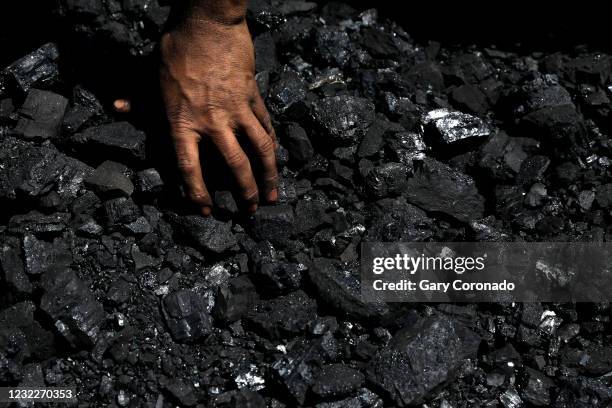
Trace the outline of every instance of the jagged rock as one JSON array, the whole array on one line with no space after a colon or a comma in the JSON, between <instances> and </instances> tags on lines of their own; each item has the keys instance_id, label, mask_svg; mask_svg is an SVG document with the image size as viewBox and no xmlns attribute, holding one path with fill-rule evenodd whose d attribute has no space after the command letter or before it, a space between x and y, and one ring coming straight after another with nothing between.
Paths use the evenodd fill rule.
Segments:
<instances>
[{"instance_id":1,"label":"jagged rock","mask_svg":"<svg viewBox=\"0 0 612 408\"><path fill-rule=\"evenodd\" d=\"M48 86L57 81L59 75L58 68L59 51L55 43L47 43L31 53L17 60L4 69L4 73L10 75L24 93L34 86Z\"/></svg>"},{"instance_id":2,"label":"jagged rock","mask_svg":"<svg viewBox=\"0 0 612 408\"><path fill-rule=\"evenodd\" d=\"M219 221L211 217L191 216L178 217L176 222L186 236L203 249L215 253L222 253L228 251L237 244L237 240L231 230L231 224Z\"/></svg>"},{"instance_id":3,"label":"jagged rock","mask_svg":"<svg viewBox=\"0 0 612 408\"><path fill-rule=\"evenodd\" d=\"M72 261L72 255L67 242L60 238L53 239L53 242L47 242L37 239L35 236L27 234L23 239L23 248L25 263L25 271L31 275L37 275L58 269L62 269L68 267Z\"/></svg>"},{"instance_id":4,"label":"jagged rock","mask_svg":"<svg viewBox=\"0 0 612 408\"><path fill-rule=\"evenodd\" d=\"M77 277L75 272L64 267L51 273L44 273L41 283L44 292L40 302L40 308L53 322L55 328L73 347L92 347L97 340L100 333L100 327L106 316L101 304L96 300L93 294L82 280Z\"/></svg>"},{"instance_id":5,"label":"jagged rock","mask_svg":"<svg viewBox=\"0 0 612 408\"><path fill-rule=\"evenodd\" d=\"M68 100L63 96L47 91L36 89L31 89L19 111L20 118L15 129L15 133L27 139L43 139L56 138L68 104Z\"/></svg>"},{"instance_id":6,"label":"jagged rock","mask_svg":"<svg viewBox=\"0 0 612 408\"><path fill-rule=\"evenodd\" d=\"M321 130L323 139L335 145L357 145L375 118L375 107L368 99L349 96L336 96L322 99L316 102L313 106L312 117Z\"/></svg>"},{"instance_id":7,"label":"jagged rock","mask_svg":"<svg viewBox=\"0 0 612 408\"><path fill-rule=\"evenodd\" d=\"M145 147L146 137L144 132L138 130L127 122L116 122L109 124L87 128L82 132L72 137L71 141L77 150L94 159L101 157L106 157L127 163L144 160L145 156Z\"/></svg>"},{"instance_id":8,"label":"jagged rock","mask_svg":"<svg viewBox=\"0 0 612 408\"><path fill-rule=\"evenodd\" d=\"M431 128L431 133L430 137L435 143L444 144L452 144L463 140L483 138L488 137L493 132L485 122L478 118L464 113L442 109L437 109L427 113L424 118L423 121L427 128Z\"/></svg>"},{"instance_id":9,"label":"jagged rock","mask_svg":"<svg viewBox=\"0 0 612 408\"><path fill-rule=\"evenodd\" d=\"M316 317L316 302L310 298L302 291L296 291L284 296L279 297L271 300L262 300L256 305L254 309L246 318L248 325L268 338L273 339L279 339L285 337L292 337L305 331L308 323Z\"/></svg>"},{"instance_id":10,"label":"jagged rock","mask_svg":"<svg viewBox=\"0 0 612 408\"><path fill-rule=\"evenodd\" d=\"M359 269L352 265L345 266L338 262L330 259L322 258L316 258L312 266L309 270L309 277L316 289L319 296L328 304L335 308L338 312L351 318L362 319L366 321L370 319L380 319L388 316L390 312L388 307L384 302L370 303L364 302L361 297Z\"/></svg>"},{"instance_id":11,"label":"jagged rock","mask_svg":"<svg viewBox=\"0 0 612 408\"><path fill-rule=\"evenodd\" d=\"M433 391L444 383L453 379L456 371L466 358L475 358L481 338L461 324L447 317L431 317L419 321L412 327L400 330L392 339L389 344L380 350L368 367L368 379L379 388L398 406L404 407L422 403L426 399L433 396Z\"/></svg>"},{"instance_id":12,"label":"jagged rock","mask_svg":"<svg viewBox=\"0 0 612 408\"><path fill-rule=\"evenodd\" d=\"M314 153L313 147L304 129L296 123L289 123L284 127L282 140L284 145L289 152L291 158L301 163L305 163L313 157Z\"/></svg>"},{"instance_id":13,"label":"jagged rock","mask_svg":"<svg viewBox=\"0 0 612 408\"><path fill-rule=\"evenodd\" d=\"M295 227L295 217L293 209L290 205L282 204L274 206L264 206L259 208L252 218L252 228L254 236L259 239L266 239L276 244L282 244L294 233Z\"/></svg>"},{"instance_id":14,"label":"jagged rock","mask_svg":"<svg viewBox=\"0 0 612 408\"><path fill-rule=\"evenodd\" d=\"M422 161L415 163L414 177L408 179L404 194L408 202L417 206L429 212L442 213L463 222L468 222L474 219L482 218L484 211L484 199L479 193L472 178L451 168L444 164L433 159L427 158Z\"/></svg>"},{"instance_id":15,"label":"jagged rock","mask_svg":"<svg viewBox=\"0 0 612 408\"><path fill-rule=\"evenodd\" d=\"M230 280L226 285L219 287L215 305L213 309L213 316L218 320L226 324L230 324L238 320L250 310L252 306L258 302L258 296L252 283L246 276L240 276Z\"/></svg>"},{"instance_id":16,"label":"jagged rock","mask_svg":"<svg viewBox=\"0 0 612 408\"><path fill-rule=\"evenodd\" d=\"M191 290L182 290L168 295L163 301L163 309L165 318L169 329L174 339L178 341L194 341L205 337L209 335L212 329L212 325L211 318L207 311L205 302L202 296Z\"/></svg>"},{"instance_id":17,"label":"jagged rock","mask_svg":"<svg viewBox=\"0 0 612 408\"><path fill-rule=\"evenodd\" d=\"M137 192L144 194L155 194L161 192L164 186L163 181L158 171L153 168L149 168L136 173L136 178L135 183Z\"/></svg>"},{"instance_id":18,"label":"jagged rock","mask_svg":"<svg viewBox=\"0 0 612 408\"><path fill-rule=\"evenodd\" d=\"M364 376L358 371L343 364L331 364L323 367L311 388L312 392L318 397L324 400L332 400L348 396L360 388L364 381Z\"/></svg>"},{"instance_id":19,"label":"jagged rock","mask_svg":"<svg viewBox=\"0 0 612 408\"><path fill-rule=\"evenodd\" d=\"M85 184L92 189L102 197L130 197L134 190L134 186L131 181L126 175L128 168L122 164L110 161L105 161L85 180Z\"/></svg>"}]
</instances>

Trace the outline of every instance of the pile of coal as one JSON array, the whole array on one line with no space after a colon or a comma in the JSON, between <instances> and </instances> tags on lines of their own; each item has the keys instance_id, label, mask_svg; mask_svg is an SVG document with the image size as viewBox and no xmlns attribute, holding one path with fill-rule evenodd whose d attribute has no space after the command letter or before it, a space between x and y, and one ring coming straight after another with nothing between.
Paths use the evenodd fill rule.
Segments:
<instances>
[{"instance_id":1,"label":"pile of coal","mask_svg":"<svg viewBox=\"0 0 612 408\"><path fill-rule=\"evenodd\" d=\"M415 42L402 27L379 16L376 10L356 10L344 3L262 0L252 2L248 15L257 55L257 80L271 112L281 146L279 202L246 219L228 187L213 193L218 206L209 219L184 211L165 162L173 160L170 150L152 155L153 146L167 136L161 127L147 127L130 116L117 117L85 86L75 83L69 57L53 42L23 52L23 57L0 70L0 364L0 386L76 387L81 402L99 406L142 406L375 408L384 406L471 407L606 407L612 405L610 304L405 304L365 303L360 296L360 243L370 241L607 241L612 212L611 57L585 47L571 53L539 52ZM61 0L56 11L78 34L94 42L101 54L123 52L146 56L154 49L170 8L162 1Z\"/></svg>"}]
</instances>

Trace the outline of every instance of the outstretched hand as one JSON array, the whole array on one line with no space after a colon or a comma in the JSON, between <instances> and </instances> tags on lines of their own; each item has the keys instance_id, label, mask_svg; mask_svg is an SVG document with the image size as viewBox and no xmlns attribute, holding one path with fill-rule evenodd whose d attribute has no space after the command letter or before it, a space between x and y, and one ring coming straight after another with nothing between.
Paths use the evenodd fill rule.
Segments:
<instances>
[{"instance_id":1,"label":"outstretched hand","mask_svg":"<svg viewBox=\"0 0 612 408\"><path fill-rule=\"evenodd\" d=\"M275 155L276 140L274 130L254 77L254 50L250 34L245 21L231 22L192 18L179 28L164 35L161 41L162 65L160 71L160 83L179 166L185 182L188 197L200 208L203 215L209 215L213 204L204 181L201 164L207 159L207 151L201 158L199 154L199 142L207 137L217 149L230 168L236 181L241 197L249 211L255 212L260 198L271 203L277 200L277 173ZM254 153L250 159L236 137L237 132L246 137ZM261 174L254 174L253 168L261 168Z\"/></svg>"}]
</instances>

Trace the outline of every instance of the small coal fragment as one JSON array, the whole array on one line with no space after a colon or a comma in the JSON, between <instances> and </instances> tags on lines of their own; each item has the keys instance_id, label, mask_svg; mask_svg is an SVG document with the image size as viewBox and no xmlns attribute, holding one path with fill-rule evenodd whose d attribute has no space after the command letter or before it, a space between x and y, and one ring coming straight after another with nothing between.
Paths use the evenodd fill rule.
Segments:
<instances>
[{"instance_id":1,"label":"small coal fragment","mask_svg":"<svg viewBox=\"0 0 612 408\"><path fill-rule=\"evenodd\" d=\"M25 194L34 197L41 196L51 191L56 191L59 195L62 202L74 199L82 186L82 182L93 170L88 166L75 159L63 155L49 142L38 145L10 137L6 137L3 141L4 148L0 153L0 161L5 164L0 169L0 198L16 199L19 193Z\"/></svg>"},{"instance_id":2,"label":"small coal fragment","mask_svg":"<svg viewBox=\"0 0 612 408\"><path fill-rule=\"evenodd\" d=\"M426 399L433 396L432 393L437 387L454 378L456 371L465 359L475 357L480 343L480 337L461 324L447 317L432 317L418 321L413 327L403 329L396 334L388 345L382 348L368 367L368 379L383 391L400 407L405 407L420 404Z\"/></svg>"},{"instance_id":3,"label":"small coal fragment","mask_svg":"<svg viewBox=\"0 0 612 408\"><path fill-rule=\"evenodd\" d=\"M472 85L461 85L453 90L451 96L453 103L460 109L465 110L471 113L478 115L484 114L488 108L488 104L486 96L480 89L478 86Z\"/></svg>"},{"instance_id":4,"label":"small coal fragment","mask_svg":"<svg viewBox=\"0 0 612 408\"><path fill-rule=\"evenodd\" d=\"M299 288L302 282L302 272L305 267L296 264L282 263L278 262L266 262L256 267L254 273L257 286L264 289L265 293L276 294L286 294Z\"/></svg>"},{"instance_id":5,"label":"small coal fragment","mask_svg":"<svg viewBox=\"0 0 612 408\"><path fill-rule=\"evenodd\" d=\"M485 122L478 118L464 113L442 109L437 109L427 113L423 120L426 128L431 130L430 138L435 142L443 144L452 144L461 141L471 139L486 138L492 133L491 129Z\"/></svg>"},{"instance_id":6,"label":"small coal fragment","mask_svg":"<svg viewBox=\"0 0 612 408\"><path fill-rule=\"evenodd\" d=\"M100 157L107 157L127 163L131 163L134 161L142 161L145 157L145 144L146 138L145 133L134 128L129 122L117 122L99 126L91 127L76 135L71 139L76 149L82 152L93 159Z\"/></svg>"},{"instance_id":7,"label":"small coal fragment","mask_svg":"<svg viewBox=\"0 0 612 408\"><path fill-rule=\"evenodd\" d=\"M66 268L44 274L41 283L44 293L40 301L40 308L53 322L55 328L72 346L90 348L95 344L100 332L100 326L105 318L105 314L101 304L95 298L93 294L85 283L77 277L75 272Z\"/></svg>"},{"instance_id":8,"label":"small coal fragment","mask_svg":"<svg viewBox=\"0 0 612 408\"><path fill-rule=\"evenodd\" d=\"M234 198L232 193L229 191L215 191L214 197L215 209L219 211L220 215L227 218L231 218L239 213L238 206Z\"/></svg>"},{"instance_id":9,"label":"small coal fragment","mask_svg":"<svg viewBox=\"0 0 612 408\"><path fill-rule=\"evenodd\" d=\"M22 215L16 215L10 218L9 223L9 232L20 235L24 235L30 233L36 236L45 236L58 235L65 230L69 220L70 220L70 214L64 213L57 213L50 215L45 215L36 211L32 211Z\"/></svg>"},{"instance_id":10,"label":"small coal fragment","mask_svg":"<svg viewBox=\"0 0 612 408\"><path fill-rule=\"evenodd\" d=\"M164 184L162 179L158 171L153 168L149 168L136 173L136 178L135 183L137 192L144 194L155 194L161 192L163 188Z\"/></svg>"},{"instance_id":11,"label":"small coal fragment","mask_svg":"<svg viewBox=\"0 0 612 408\"><path fill-rule=\"evenodd\" d=\"M365 184L368 194L375 198L381 198L399 195L405 190L409 173L409 169L404 165L400 163L386 163L369 171L365 179Z\"/></svg>"},{"instance_id":12,"label":"small coal fragment","mask_svg":"<svg viewBox=\"0 0 612 408\"><path fill-rule=\"evenodd\" d=\"M287 149L289 151L290 157L300 163L308 162L314 155L314 150L305 130L297 123L289 123L283 127L283 135L282 140L283 144Z\"/></svg>"},{"instance_id":13,"label":"small coal fragment","mask_svg":"<svg viewBox=\"0 0 612 408\"><path fill-rule=\"evenodd\" d=\"M311 390L317 397L323 400L332 400L346 397L350 395L360 388L364 381L364 376L358 371L350 367L343 364L331 364L323 367L315 380Z\"/></svg>"},{"instance_id":14,"label":"small coal fragment","mask_svg":"<svg viewBox=\"0 0 612 408\"><path fill-rule=\"evenodd\" d=\"M212 217L190 216L177 217L177 223L182 230L184 234L203 249L215 253L222 253L228 251L237 244L237 240L231 230L231 224L216 220Z\"/></svg>"},{"instance_id":15,"label":"small coal fragment","mask_svg":"<svg viewBox=\"0 0 612 408\"><path fill-rule=\"evenodd\" d=\"M68 104L68 100L63 96L47 91L36 89L31 89L19 111L20 118L15 129L16 134L27 139L43 139L56 138Z\"/></svg>"},{"instance_id":16,"label":"small coal fragment","mask_svg":"<svg viewBox=\"0 0 612 408\"><path fill-rule=\"evenodd\" d=\"M271 85L268 97L270 107L272 112L276 114L293 114L300 117L304 112L300 112L302 103L306 96L307 88L306 83L298 73L290 69L283 69L280 74L278 79Z\"/></svg>"},{"instance_id":17,"label":"small coal fragment","mask_svg":"<svg viewBox=\"0 0 612 408\"><path fill-rule=\"evenodd\" d=\"M415 163L414 177L408 179L404 195L409 202L429 212L442 213L463 222L468 222L474 219L479 219L483 217L484 209L484 199L479 193L472 178L434 159L427 158Z\"/></svg>"},{"instance_id":18,"label":"small coal fragment","mask_svg":"<svg viewBox=\"0 0 612 408\"><path fill-rule=\"evenodd\" d=\"M9 74L16 82L23 92L27 92L32 86L49 86L56 82L59 76L58 66L59 52L57 46L53 43L47 43L42 46L33 52L10 64L3 72Z\"/></svg>"},{"instance_id":19,"label":"small coal fragment","mask_svg":"<svg viewBox=\"0 0 612 408\"><path fill-rule=\"evenodd\" d=\"M163 301L163 309L165 318L169 329L174 339L181 342L198 340L207 336L211 333L212 324L211 319L207 311L205 301L202 296L195 292L190 290L182 290L168 295Z\"/></svg>"},{"instance_id":20,"label":"small coal fragment","mask_svg":"<svg viewBox=\"0 0 612 408\"><path fill-rule=\"evenodd\" d=\"M23 248L26 272L31 275L39 275L46 272L58 269L63 269L69 266L72 261L72 255L67 242L60 238L56 238L53 242L46 242L38 239L32 235L26 235L23 240Z\"/></svg>"},{"instance_id":21,"label":"small coal fragment","mask_svg":"<svg viewBox=\"0 0 612 408\"><path fill-rule=\"evenodd\" d=\"M612 204L612 183L602 185L598 186L596 193L595 199L599 206L603 208L609 208Z\"/></svg>"},{"instance_id":22,"label":"small coal fragment","mask_svg":"<svg viewBox=\"0 0 612 408\"><path fill-rule=\"evenodd\" d=\"M359 269L352 265L345 265L331 259L321 258L316 258L313 263L312 267L309 271L309 277L316 289L318 294L325 302L333 307L339 312L346 316L367 321L371 319L380 319L389 315L389 307L383 302L370 303L363 302L361 295Z\"/></svg>"},{"instance_id":23,"label":"small coal fragment","mask_svg":"<svg viewBox=\"0 0 612 408\"><path fill-rule=\"evenodd\" d=\"M245 317L246 323L254 330L271 339L280 339L284 337L292 337L305 331L309 322L315 319L317 306L315 301L307 296L304 292L300 290L271 300L262 300L255 306L254 310Z\"/></svg>"},{"instance_id":24,"label":"small coal fragment","mask_svg":"<svg viewBox=\"0 0 612 408\"><path fill-rule=\"evenodd\" d=\"M293 209L290 205L282 204L274 206L264 206L259 208L252 218L252 228L254 236L262 240L266 239L275 244L282 245L294 233L295 225L295 217Z\"/></svg>"},{"instance_id":25,"label":"small coal fragment","mask_svg":"<svg viewBox=\"0 0 612 408\"><path fill-rule=\"evenodd\" d=\"M85 181L86 186L92 189L101 197L130 197L134 190L134 186L131 181L126 175L128 168L122 164L110 161L104 161Z\"/></svg>"},{"instance_id":26,"label":"small coal fragment","mask_svg":"<svg viewBox=\"0 0 612 408\"><path fill-rule=\"evenodd\" d=\"M321 99L313 104L313 108L312 115L315 122L319 127L322 133L321 137L325 142L329 142L335 145L357 145L375 118L375 108L370 100L346 95L341 96L329 97Z\"/></svg>"},{"instance_id":27,"label":"small coal fragment","mask_svg":"<svg viewBox=\"0 0 612 408\"><path fill-rule=\"evenodd\" d=\"M238 320L250 310L258 301L258 296L252 283L246 276L240 276L235 278L230 279L227 284L220 287L217 295L215 305L212 312L215 319L228 325Z\"/></svg>"},{"instance_id":28,"label":"small coal fragment","mask_svg":"<svg viewBox=\"0 0 612 408\"><path fill-rule=\"evenodd\" d=\"M2 279L14 293L19 294L25 293L28 294L32 292L33 287L25 273L24 264L22 260L22 251L18 241L15 239L8 239L3 242L0 252L0 275Z\"/></svg>"},{"instance_id":29,"label":"small coal fragment","mask_svg":"<svg viewBox=\"0 0 612 408\"><path fill-rule=\"evenodd\" d=\"M550 406L551 401L550 390L553 386L552 380L547 377L542 373L527 367L524 372L522 377L522 385L520 388L521 395L525 401L535 406L544 407Z\"/></svg>"},{"instance_id":30,"label":"small coal fragment","mask_svg":"<svg viewBox=\"0 0 612 408\"><path fill-rule=\"evenodd\" d=\"M120 197L105 201L103 204L103 210L106 222L109 227L116 227L129 224L137 220L141 213L139 208L131 198Z\"/></svg>"},{"instance_id":31,"label":"small coal fragment","mask_svg":"<svg viewBox=\"0 0 612 408\"><path fill-rule=\"evenodd\" d=\"M315 38L316 45L315 47L315 51L318 57L324 62L333 66L344 67L348 62L353 52L353 47L351 43L349 35L346 31L333 27L324 27L316 31Z\"/></svg>"}]
</instances>

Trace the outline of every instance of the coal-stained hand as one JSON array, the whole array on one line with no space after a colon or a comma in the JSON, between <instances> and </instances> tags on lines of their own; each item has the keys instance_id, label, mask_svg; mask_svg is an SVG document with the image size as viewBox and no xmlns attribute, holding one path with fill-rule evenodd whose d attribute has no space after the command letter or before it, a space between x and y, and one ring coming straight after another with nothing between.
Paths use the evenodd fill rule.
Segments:
<instances>
[{"instance_id":1,"label":"coal-stained hand","mask_svg":"<svg viewBox=\"0 0 612 408\"><path fill-rule=\"evenodd\" d=\"M161 45L162 65L160 71L160 82L179 166L185 181L188 196L201 210L204 215L211 214L212 200L204 182L201 164L206 160L207 152L201 158L199 154L199 142L205 138L210 139L232 171L243 199L249 211L255 211L260 198L273 203L277 198L277 173L275 155L276 138L269 116L259 92L254 76L254 49L246 21L222 21L193 16L184 25L162 36ZM237 132L246 137L254 154L248 156L236 136ZM261 174L254 174L253 168L261 169Z\"/></svg>"}]
</instances>

